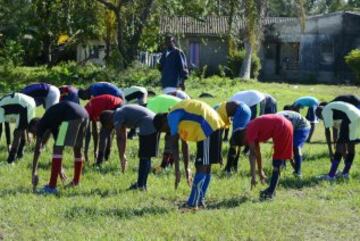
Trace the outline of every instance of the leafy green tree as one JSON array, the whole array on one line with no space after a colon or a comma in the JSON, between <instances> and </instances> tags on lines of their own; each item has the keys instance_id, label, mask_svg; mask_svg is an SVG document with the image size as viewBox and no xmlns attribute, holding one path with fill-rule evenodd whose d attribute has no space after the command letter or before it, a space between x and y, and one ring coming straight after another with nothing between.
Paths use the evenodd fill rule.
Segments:
<instances>
[{"instance_id":1,"label":"leafy green tree","mask_svg":"<svg viewBox=\"0 0 360 241\"><path fill-rule=\"evenodd\" d=\"M100 3L106 8L113 13L115 17L116 27L116 42L119 55L123 64L124 65L120 67L128 67L131 62L135 60L139 44L146 22L150 15L154 1L155 0L137 0L139 1L122 0L111 1L105 0L95 0Z\"/></svg>"}]
</instances>

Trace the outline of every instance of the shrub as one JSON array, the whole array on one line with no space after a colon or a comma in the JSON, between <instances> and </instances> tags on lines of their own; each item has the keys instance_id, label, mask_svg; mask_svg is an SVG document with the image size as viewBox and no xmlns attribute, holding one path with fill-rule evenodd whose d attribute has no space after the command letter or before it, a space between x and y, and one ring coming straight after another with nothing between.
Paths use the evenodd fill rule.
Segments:
<instances>
[{"instance_id":1,"label":"shrub","mask_svg":"<svg viewBox=\"0 0 360 241\"><path fill-rule=\"evenodd\" d=\"M360 49L354 49L346 56L345 57L345 61L352 70L354 71L356 78L357 79L356 84L360 84Z\"/></svg>"},{"instance_id":2,"label":"shrub","mask_svg":"<svg viewBox=\"0 0 360 241\"><path fill-rule=\"evenodd\" d=\"M24 50L21 44L16 41L12 40L7 40L4 42L4 46L0 49L0 64L5 65L12 65L17 66L22 64L23 62Z\"/></svg>"},{"instance_id":3,"label":"shrub","mask_svg":"<svg viewBox=\"0 0 360 241\"><path fill-rule=\"evenodd\" d=\"M120 71L113 68L107 68L92 64L80 65L75 62L65 62L51 68L46 68L46 66L34 67L17 67L6 65L0 66L0 92L11 91L15 91L30 83L39 82L45 82L58 86L66 84L72 84L78 86L90 85L90 83L102 81L111 82L121 87L133 85L150 86L160 86L160 72L156 69L152 69L139 63L135 63L126 70Z\"/></svg>"},{"instance_id":4,"label":"shrub","mask_svg":"<svg viewBox=\"0 0 360 241\"><path fill-rule=\"evenodd\" d=\"M238 77L239 72L243 61L245 57L246 52L245 48L240 50L235 50L231 51L228 57L228 62L227 75L232 78ZM261 67L261 62L259 57L255 54L252 55L251 66L251 78L257 79L256 78L258 77Z\"/></svg>"}]
</instances>

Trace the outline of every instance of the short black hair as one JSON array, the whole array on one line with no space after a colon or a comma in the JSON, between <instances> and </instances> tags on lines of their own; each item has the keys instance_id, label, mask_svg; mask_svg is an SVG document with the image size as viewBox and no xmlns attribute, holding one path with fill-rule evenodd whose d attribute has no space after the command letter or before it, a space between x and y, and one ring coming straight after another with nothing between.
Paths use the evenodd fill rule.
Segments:
<instances>
[{"instance_id":1,"label":"short black hair","mask_svg":"<svg viewBox=\"0 0 360 241\"><path fill-rule=\"evenodd\" d=\"M320 101L319 106L325 106L329 103L325 101L321 102Z\"/></svg>"},{"instance_id":2,"label":"short black hair","mask_svg":"<svg viewBox=\"0 0 360 241\"><path fill-rule=\"evenodd\" d=\"M167 117L168 113L158 113L160 114L156 114L153 120L153 124L156 130L161 130L161 128L162 128L164 124L167 119Z\"/></svg>"},{"instance_id":3,"label":"short black hair","mask_svg":"<svg viewBox=\"0 0 360 241\"><path fill-rule=\"evenodd\" d=\"M316 116L320 119L323 119L322 113L322 109L323 110L325 105L320 105L316 108L315 112Z\"/></svg>"},{"instance_id":4,"label":"short black hair","mask_svg":"<svg viewBox=\"0 0 360 241\"><path fill-rule=\"evenodd\" d=\"M285 105L283 108L283 110L293 110L293 105Z\"/></svg>"},{"instance_id":5,"label":"short black hair","mask_svg":"<svg viewBox=\"0 0 360 241\"><path fill-rule=\"evenodd\" d=\"M89 99L89 97L90 97L88 93L88 89L84 89L80 88L78 91L78 96L80 99L85 100Z\"/></svg>"}]
</instances>

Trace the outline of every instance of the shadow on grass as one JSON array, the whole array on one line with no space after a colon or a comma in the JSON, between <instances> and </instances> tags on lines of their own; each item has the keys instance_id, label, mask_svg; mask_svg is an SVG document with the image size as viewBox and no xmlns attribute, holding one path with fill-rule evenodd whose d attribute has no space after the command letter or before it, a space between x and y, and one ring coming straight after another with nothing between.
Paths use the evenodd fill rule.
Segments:
<instances>
[{"instance_id":1,"label":"shadow on grass","mask_svg":"<svg viewBox=\"0 0 360 241\"><path fill-rule=\"evenodd\" d=\"M9 196L15 196L21 194L28 194L32 193L32 189L27 187L16 187L18 188L6 189L1 189L0 192L0 198L3 198Z\"/></svg>"},{"instance_id":2,"label":"shadow on grass","mask_svg":"<svg viewBox=\"0 0 360 241\"><path fill-rule=\"evenodd\" d=\"M115 196L121 194L121 193L130 192L126 190L107 189L95 188L97 189L92 189L88 191L78 191L76 190L68 192L65 190L61 192L61 196L66 197L73 197L78 196L89 197L97 195L103 197L101 198Z\"/></svg>"},{"instance_id":3,"label":"shadow on grass","mask_svg":"<svg viewBox=\"0 0 360 241\"><path fill-rule=\"evenodd\" d=\"M208 203L207 208L208 209L228 209L235 208L246 202L251 201L250 197L246 196L240 196L238 197L234 197L229 199L223 200L219 202L212 202Z\"/></svg>"},{"instance_id":4,"label":"shadow on grass","mask_svg":"<svg viewBox=\"0 0 360 241\"><path fill-rule=\"evenodd\" d=\"M318 160L322 159L326 159L330 160L329 157L329 155L327 151L323 151L325 152L315 153L310 155L304 154L304 162L320 161ZM329 162L330 164L330 161Z\"/></svg>"},{"instance_id":5,"label":"shadow on grass","mask_svg":"<svg viewBox=\"0 0 360 241\"><path fill-rule=\"evenodd\" d=\"M97 218L100 216L107 216L120 218L127 219L151 215L156 215L165 214L169 212L166 208L153 206L155 207L130 208L121 208L103 209L99 209L91 207L73 207L65 212L65 217L71 219L82 217Z\"/></svg>"},{"instance_id":6,"label":"shadow on grass","mask_svg":"<svg viewBox=\"0 0 360 241\"><path fill-rule=\"evenodd\" d=\"M283 178L280 178L279 185L286 189L301 189L307 187L313 187L319 184L323 180L320 180L316 177L308 177L300 179L293 177L287 177Z\"/></svg>"}]
</instances>

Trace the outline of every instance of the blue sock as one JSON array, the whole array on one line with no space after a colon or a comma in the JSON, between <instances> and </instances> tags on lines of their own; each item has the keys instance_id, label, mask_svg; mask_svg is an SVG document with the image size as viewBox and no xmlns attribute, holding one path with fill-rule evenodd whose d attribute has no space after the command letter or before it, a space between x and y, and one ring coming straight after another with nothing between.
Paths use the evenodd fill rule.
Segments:
<instances>
[{"instance_id":1,"label":"blue sock","mask_svg":"<svg viewBox=\"0 0 360 241\"><path fill-rule=\"evenodd\" d=\"M138 179L137 183L139 187L146 187L147 183L147 180L149 172L151 168L151 162L150 160L140 159L138 175Z\"/></svg>"},{"instance_id":2,"label":"blue sock","mask_svg":"<svg viewBox=\"0 0 360 241\"><path fill-rule=\"evenodd\" d=\"M195 175L192 185L192 189L188 200L187 202L189 206L195 207L198 206L201 196L203 188L203 186L206 180L206 173L197 172Z\"/></svg>"},{"instance_id":3,"label":"blue sock","mask_svg":"<svg viewBox=\"0 0 360 241\"><path fill-rule=\"evenodd\" d=\"M335 158L332 162L330 170L328 174L330 177L334 177L336 174L336 172L340 162L340 160L336 159Z\"/></svg>"},{"instance_id":4,"label":"blue sock","mask_svg":"<svg viewBox=\"0 0 360 241\"><path fill-rule=\"evenodd\" d=\"M301 168L302 160L302 156L298 154L297 153L294 157L295 163L295 173L300 174L301 174Z\"/></svg>"},{"instance_id":5,"label":"blue sock","mask_svg":"<svg viewBox=\"0 0 360 241\"><path fill-rule=\"evenodd\" d=\"M202 187L202 193L201 191L200 201L204 199L205 199L205 194L206 196L207 189L211 180L211 174L209 173L210 174L206 174L205 182L204 183Z\"/></svg>"}]
</instances>

